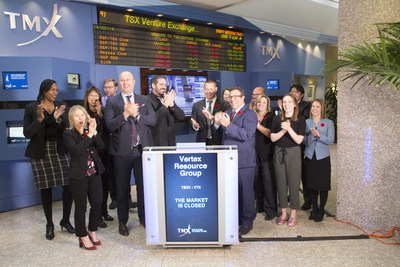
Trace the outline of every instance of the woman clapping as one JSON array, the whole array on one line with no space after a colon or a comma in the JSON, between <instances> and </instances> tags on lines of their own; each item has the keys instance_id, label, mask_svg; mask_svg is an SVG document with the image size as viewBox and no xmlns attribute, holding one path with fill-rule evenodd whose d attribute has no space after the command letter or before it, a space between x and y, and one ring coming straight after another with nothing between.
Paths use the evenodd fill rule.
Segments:
<instances>
[{"instance_id":1,"label":"woman clapping","mask_svg":"<svg viewBox=\"0 0 400 267\"><path fill-rule=\"evenodd\" d=\"M104 143L101 137L97 133L96 126L96 120L90 117L84 108L79 105L75 105L70 109L68 117L70 124L70 128L64 132L64 142L70 154L71 159L70 176L70 186L75 202L75 220L76 234L79 238L79 243L80 247L84 246L87 250L92 250L96 249L96 245L102 245L96 234L100 218L102 198L102 190L101 173L105 170L100 158L97 153L97 149L104 149ZM88 231L86 230L85 221L85 215L88 198L91 206L89 217ZM89 127L87 127L89 121Z\"/></svg>"}]
</instances>

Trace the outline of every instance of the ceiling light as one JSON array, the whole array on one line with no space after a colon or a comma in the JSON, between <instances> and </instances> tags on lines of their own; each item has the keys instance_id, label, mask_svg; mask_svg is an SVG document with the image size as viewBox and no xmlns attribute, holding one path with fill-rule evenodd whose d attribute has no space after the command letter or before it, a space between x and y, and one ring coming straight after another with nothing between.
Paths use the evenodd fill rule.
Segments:
<instances>
[{"instance_id":1,"label":"ceiling light","mask_svg":"<svg viewBox=\"0 0 400 267\"><path fill-rule=\"evenodd\" d=\"M129 9L126 9L126 11L131 12L135 10L131 8L127 8Z\"/></svg>"},{"instance_id":2,"label":"ceiling light","mask_svg":"<svg viewBox=\"0 0 400 267\"><path fill-rule=\"evenodd\" d=\"M209 25L210 25L214 24L211 22L206 23Z\"/></svg>"},{"instance_id":3,"label":"ceiling light","mask_svg":"<svg viewBox=\"0 0 400 267\"><path fill-rule=\"evenodd\" d=\"M189 21L191 19L185 18L184 17L183 21Z\"/></svg>"},{"instance_id":4,"label":"ceiling light","mask_svg":"<svg viewBox=\"0 0 400 267\"><path fill-rule=\"evenodd\" d=\"M260 34L264 34L266 32L262 31L261 30Z\"/></svg>"},{"instance_id":5,"label":"ceiling light","mask_svg":"<svg viewBox=\"0 0 400 267\"><path fill-rule=\"evenodd\" d=\"M233 26L228 26L228 28L232 29L233 28L235 27Z\"/></svg>"},{"instance_id":6,"label":"ceiling light","mask_svg":"<svg viewBox=\"0 0 400 267\"><path fill-rule=\"evenodd\" d=\"M163 17L163 14L157 14L158 17Z\"/></svg>"}]
</instances>

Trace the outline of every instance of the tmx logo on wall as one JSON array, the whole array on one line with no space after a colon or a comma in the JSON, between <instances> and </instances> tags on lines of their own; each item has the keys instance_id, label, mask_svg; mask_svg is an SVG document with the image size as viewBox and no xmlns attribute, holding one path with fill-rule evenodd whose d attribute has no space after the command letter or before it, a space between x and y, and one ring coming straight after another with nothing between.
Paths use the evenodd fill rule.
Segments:
<instances>
[{"instance_id":1,"label":"tmx logo on wall","mask_svg":"<svg viewBox=\"0 0 400 267\"><path fill-rule=\"evenodd\" d=\"M277 40L277 44L276 47L268 46L261 46L262 56L270 57L269 60L263 65L267 65L275 58L280 59L278 52L279 48L279 41L281 40Z\"/></svg>"},{"instance_id":2,"label":"tmx logo on wall","mask_svg":"<svg viewBox=\"0 0 400 267\"><path fill-rule=\"evenodd\" d=\"M5 11L4 10L4 14L9 16L10 24L10 29L16 29L16 18L21 16L23 30L26 31L28 27L31 31L35 27L36 32L41 32L41 25L39 16L34 16L32 20L30 18L27 14L22 14L13 12ZM41 17L46 24L48 25L46 29L37 37L30 41L23 43L17 44L17 46L22 46L30 44L49 34L51 30L57 38L64 38L60 33L56 27L57 22L61 19L62 16L57 14L57 4L54 4L53 13L52 17L50 21L45 17Z\"/></svg>"}]
</instances>

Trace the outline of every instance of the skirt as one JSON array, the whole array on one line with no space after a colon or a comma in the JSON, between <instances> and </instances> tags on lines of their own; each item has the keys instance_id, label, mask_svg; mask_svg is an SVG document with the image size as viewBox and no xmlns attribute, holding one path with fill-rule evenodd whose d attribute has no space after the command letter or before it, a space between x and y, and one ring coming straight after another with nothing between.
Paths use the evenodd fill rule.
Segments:
<instances>
[{"instance_id":1,"label":"skirt","mask_svg":"<svg viewBox=\"0 0 400 267\"><path fill-rule=\"evenodd\" d=\"M35 186L37 190L49 188L56 186L61 186L69 184L68 174L69 170L69 157L65 154L59 154L57 151L57 141L45 141L45 153L44 158L40 159L31 159L31 163L35 182Z\"/></svg>"},{"instance_id":2,"label":"skirt","mask_svg":"<svg viewBox=\"0 0 400 267\"><path fill-rule=\"evenodd\" d=\"M331 169L330 156L327 157L320 160L316 159L315 152L312 159L304 158L304 182L305 188L314 190L325 191L329 191L331 188Z\"/></svg>"}]
</instances>

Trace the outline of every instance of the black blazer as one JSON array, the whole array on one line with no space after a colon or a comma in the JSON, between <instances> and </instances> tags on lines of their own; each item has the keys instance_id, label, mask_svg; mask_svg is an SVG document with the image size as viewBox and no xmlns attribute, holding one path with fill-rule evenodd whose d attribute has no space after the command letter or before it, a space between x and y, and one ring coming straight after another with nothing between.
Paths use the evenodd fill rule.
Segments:
<instances>
[{"instance_id":1,"label":"black blazer","mask_svg":"<svg viewBox=\"0 0 400 267\"><path fill-rule=\"evenodd\" d=\"M150 101L155 112L157 120L156 121L156 125L151 127L153 140L155 146L176 146L175 133L175 120L183 120L185 117L184 111L180 108L174 103L174 107L165 107L154 93L151 93L147 96Z\"/></svg>"},{"instance_id":2,"label":"black blazer","mask_svg":"<svg viewBox=\"0 0 400 267\"><path fill-rule=\"evenodd\" d=\"M308 119L310 116L310 110L311 106L309 102L302 100L298 103L299 109L299 114L300 114L306 119Z\"/></svg>"},{"instance_id":3,"label":"black blazer","mask_svg":"<svg viewBox=\"0 0 400 267\"><path fill-rule=\"evenodd\" d=\"M83 179L86 175L88 155L87 149L88 147L95 163L99 175L105 171L105 168L96 150L99 149L104 149L104 142L99 134L91 138L87 136L82 137L79 132L75 129L71 130L65 130L63 136L64 134L64 142L66 147L70 154L70 166L69 175L70 179Z\"/></svg>"},{"instance_id":4,"label":"black blazer","mask_svg":"<svg viewBox=\"0 0 400 267\"><path fill-rule=\"evenodd\" d=\"M37 106L41 103L37 101L29 104L25 108L23 133L26 138L30 139L30 141L25 152L25 156L29 158L42 159L44 155L45 124L50 125L55 125L58 131L58 135L57 146L58 153L65 153L66 150L62 141L63 131L69 126L68 119L68 108L61 116L61 122L59 125L56 121L53 116L46 118L40 123L38 122L37 117ZM55 101L55 106L59 107L66 104L62 102Z\"/></svg>"},{"instance_id":5,"label":"black blazer","mask_svg":"<svg viewBox=\"0 0 400 267\"><path fill-rule=\"evenodd\" d=\"M109 154L115 156L126 156L130 155L131 135L132 129L130 120L126 121L123 115L124 109L124 101L121 94L108 98L105 109L104 117L106 122L107 127L112 134L109 150ZM154 126L156 123L156 116L151 104L146 96L134 94L134 101L139 104L139 108L140 118L136 125L136 128L140 138L140 142L143 147L153 145L151 130L149 126Z\"/></svg>"},{"instance_id":6,"label":"black blazer","mask_svg":"<svg viewBox=\"0 0 400 267\"><path fill-rule=\"evenodd\" d=\"M197 132L196 138L196 142L206 142L207 136L207 119L203 113L202 112L203 107L206 107L206 98L204 98L193 105L191 117L197 122L199 123L200 127L198 131ZM215 102L212 115L220 111L224 111L224 112L230 109L231 109L229 102L226 101L221 98L217 97L216 101ZM214 143L218 144L222 144L222 138L223 137L218 134L217 135L213 135L213 139L216 139Z\"/></svg>"}]
</instances>

